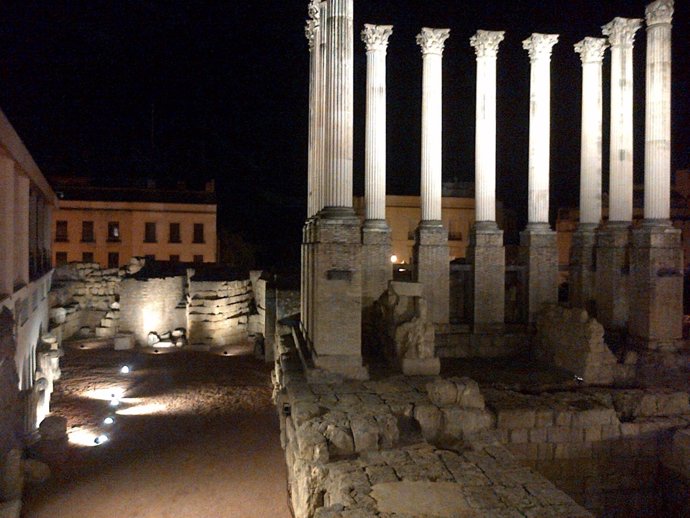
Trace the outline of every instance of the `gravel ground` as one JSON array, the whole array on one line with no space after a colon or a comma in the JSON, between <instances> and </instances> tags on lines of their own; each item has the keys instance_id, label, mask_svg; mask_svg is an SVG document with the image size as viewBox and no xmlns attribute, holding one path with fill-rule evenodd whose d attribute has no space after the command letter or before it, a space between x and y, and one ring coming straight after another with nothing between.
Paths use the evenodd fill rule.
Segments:
<instances>
[{"instance_id":1,"label":"gravel ground","mask_svg":"<svg viewBox=\"0 0 690 518\"><path fill-rule=\"evenodd\" d=\"M95 518L100 516L122 518L159 518L290 517L287 501L285 463L279 440L278 420L270 400L269 367L245 353L235 356L217 356L205 353L176 353L148 355L99 349L86 350L68 349L62 360L63 378L57 383L52 406L53 413L68 418L69 443L60 447L39 444L35 453L49 463L54 476L46 484L28 489L22 515L27 518ZM105 432L110 440L104 444L94 447L93 438ZM110 407L110 398L122 392L119 407ZM132 365L132 373L125 375L119 373L120 366ZM116 419L113 425L104 425L102 420L111 415Z\"/></svg>"}]
</instances>

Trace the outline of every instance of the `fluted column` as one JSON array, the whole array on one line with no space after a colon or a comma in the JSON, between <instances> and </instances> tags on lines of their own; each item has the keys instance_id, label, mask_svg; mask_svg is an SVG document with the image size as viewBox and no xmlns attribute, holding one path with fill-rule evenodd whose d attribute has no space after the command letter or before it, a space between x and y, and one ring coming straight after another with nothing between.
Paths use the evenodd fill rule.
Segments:
<instances>
[{"instance_id":1,"label":"fluted column","mask_svg":"<svg viewBox=\"0 0 690 518\"><path fill-rule=\"evenodd\" d=\"M0 157L0 250L4 251L0 255L0 296L12 294L15 282L15 260L13 251L15 247L15 200L16 178L15 164L13 160L7 157Z\"/></svg>"},{"instance_id":2,"label":"fluted column","mask_svg":"<svg viewBox=\"0 0 690 518\"><path fill-rule=\"evenodd\" d=\"M558 42L558 35L533 33L531 37L523 41L523 48L528 51L531 63L530 88L529 166L528 193L528 222L530 226L537 225L548 225L549 209L549 174L550 152L550 83L550 62L552 47Z\"/></svg>"},{"instance_id":3,"label":"fluted column","mask_svg":"<svg viewBox=\"0 0 690 518\"><path fill-rule=\"evenodd\" d=\"M329 0L325 32L327 50L326 57L326 109L325 132L326 153L325 176L325 191L324 206L331 215L352 214L353 129L353 0Z\"/></svg>"},{"instance_id":4,"label":"fluted column","mask_svg":"<svg viewBox=\"0 0 690 518\"><path fill-rule=\"evenodd\" d=\"M423 28L421 32L417 37L417 42L421 48L423 57L422 128L421 198L422 222L440 222L442 218L442 66L442 58L445 42L449 36L450 29L441 29Z\"/></svg>"},{"instance_id":5,"label":"fluted column","mask_svg":"<svg viewBox=\"0 0 690 518\"><path fill-rule=\"evenodd\" d=\"M648 5L646 10L647 32L646 97L645 170L645 189L644 216L645 220L661 220L666 221L670 220L671 138L671 39L673 8L674 0L658 0Z\"/></svg>"},{"instance_id":6,"label":"fluted column","mask_svg":"<svg viewBox=\"0 0 690 518\"><path fill-rule=\"evenodd\" d=\"M386 184L386 55L389 37L392 33L392 26L366 24L361 36L367 50L366 144L365 149L365 217L368 222L378 221L385 225Z\"/></svg>"},{"instance_id":7,"label":"fluted column","mask_svg":"<svg viewBox=\"0 0 690 518\"><path fill-rule=\"evenodd\" d=\"M496 67L498 47L504 36L504 31L490 31L480 30L470 39L470 43L475 49L477 64L476 107L475 167L476 175L475 182L476 196L476 222L496 222Z\"/></svg>"},{"instance_id":8,"label":"fluted column","mask_svg":"<svg viewBox=\"0 0 690 518\"><path fill-rule=\"evenodd\" d=\"M572 306L594 310L595 286L595 259L596 227L600 224L602 213L602 115L603 107L602 66L605 49L609 46L604 38L587 37L574 46L575 52L579 54L582 62L582 118L581 141L580 194L580 219L578 227L573 236L570 259L570 284L569 295Z\"/></svg>"},{"instance_id":9,"label":"fluted column","mask_svg":"<svg viewBox=\"0 0 690 518\"><path fill-rule=\"evenodd\" d=\"M325 202L325 180L326 158L326 136L325 132L326 120L326 76L327 46L325 30L325 25L328 14L328 3L322 0L319 4L320 8L319 12L320 28L319 39L320 55L318 73L319 78L318 85L318 96L319 108L317 113L316 124L317 135L316 144L316 149L317 155L316 159L315 182L314 186L315 214L323 209Z\"/></svg>"},{"instance_id":10,"label":"fluted column","mask_svg":"<svg viewBox=\"0 0 690 518\"><path fill-rule=\"evenodd\" d=\"M633 214L633 48L635 34L640 26L642 20L617 17L610 23L602 27L603 34L608 36L611 47L611 109L610 154L609 208L609 222L632 222Z\"/></svg>"},{"instance_id":11,"label":"fluted column","mask_svg":"<svg viewBox=\"0 0 690 518\"><path fill-rule=\"evenodd\" d=\"M308 184L307 217L312 217L318 210L316 201L318 186L317 172L319 167L319 153L320 141L318 133L318 122L321 110L320 95L320 88L321 76L320 72L321 50L321 32L319 2L314 1L309 4L309 17L305 29L305 34L308 42L310 55L309 82L309 114L308 137Z\"/></svg>"},{"instance_id":12,"label":"fluted column","mask_svg":"<svg viewBox=\"0 0 690 518\"><path fill-rule=\"evenodd\" d=\"M15 271L15 285L26 285L29 281L29 259L30 237L29 225L30 219L30 181L28 177L18 173L16 177L15 199L14 203L15 215L15 223L14 227L15 235L14 245Z\"/></svg>"}]
</instances>

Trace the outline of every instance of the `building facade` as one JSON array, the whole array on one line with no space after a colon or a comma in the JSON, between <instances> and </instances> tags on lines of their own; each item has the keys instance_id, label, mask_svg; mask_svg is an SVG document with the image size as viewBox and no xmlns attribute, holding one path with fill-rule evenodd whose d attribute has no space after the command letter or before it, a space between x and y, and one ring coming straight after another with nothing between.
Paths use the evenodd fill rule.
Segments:
<instances>
[{"instance_id":1,"label":"building facade","mask_svg":"<svg viewBox=\"0 0 690 518\"><path fill-rule=\"evenodd\" d=\"M5 115L0 110L0 312L3 316L1 322L0 365L4 368L12 365L7 361L13 358L22 403L23 431L30 434L35 429L43 416L38 414L33 396L37 368L36 353L42 338L49 330L49 309L48 294L51 288L51 216L57 204L57 197ZM0 429L0 435L4 439L10 437L13 430L6 430L2 425ZM11 396L4 390L0 395L2 408L6 408L4 399ZM0 416L0 422L7 424L6 416ZM7 372L3 369L3 376L11 375L11 370Z\"/></svg>"},{"instance_id":2,"label":"building facade","mask_svg":"<svg viewBox=\"0 0 690 518\"><path fill-rule=\"evenodd\" d=\"M60 209L55 213L52 229L53 253L53 264L58 265L74 262L95 262L106 268L115 268L127 264L132 257L146 257L150 259L179 262L215 262L217 258L216 203L213 182L209 182L204 191L194 191L183 188L164 190L153 188L96 188L86 185L55 185L60 197Z\"/></svg>"}]
</instances>

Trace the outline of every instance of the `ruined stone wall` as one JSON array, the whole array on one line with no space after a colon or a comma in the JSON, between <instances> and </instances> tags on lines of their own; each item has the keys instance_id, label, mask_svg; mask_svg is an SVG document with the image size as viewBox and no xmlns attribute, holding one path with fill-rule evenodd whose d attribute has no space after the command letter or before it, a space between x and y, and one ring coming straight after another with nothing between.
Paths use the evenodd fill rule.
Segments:
<instances>
[{"instance_id":1,"label":"ruined stone wall","mask_svg":"<svg viewBox=\"0 0 690 518\"><path fill-rule=\"evenodd\" d=\"M120 332L132 333L137 343L141 345L147 345L149 332L161 335L179 328L186 328L186 296L185 292L186 278L182 276L172 277L143 279L131 278L126 278L121 282L120 293L120 305L119 326Z\"/></svg>"},{"instance_id":2,"label":"ruined stone wall","mask_svg":"<svg viewBox=\"0 0 690 518\"><path fill-rule=\"evenodd\" d=\"M552 304L537 316L537 332L533 352L536 359L573 373L588 384L610 385L615 381L623 381L634 377L634 365L618 365L616 358L604 342L604 327L583 309L571 309Z\"/></svg>"},{"instance_id":3,"label":"ruined stone wall","mask_svg":"<svg viewBox=\"0 0 690 518\"><path fill-rule=\"evenodd\" d=\"M253 297L250 280L220 281L195 281L193 277L189 282L188 309L188 335L190 344L203 344L213 346L220 346L240 342L247 339L250 308Z\"/></svg>"}]
</instances>

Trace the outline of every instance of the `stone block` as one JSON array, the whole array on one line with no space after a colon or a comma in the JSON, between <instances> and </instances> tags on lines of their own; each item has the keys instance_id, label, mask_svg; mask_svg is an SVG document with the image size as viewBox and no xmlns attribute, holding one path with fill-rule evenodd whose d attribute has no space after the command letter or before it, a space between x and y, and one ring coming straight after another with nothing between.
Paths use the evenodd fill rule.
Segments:
<instances>
[{"instance_id":1,"label":"stone block","mask_svg":"<svg viewBox=\"0 0 690 518\"><path fill-rule=\"evenodd\" d=\"M535 322L538 314L545 304L553 304L558 302L558 255L556 241L556 233L546 226L542 229L527 229L520 234L520 262L528 268L528 314L529 322Z\"/></svg>"},{"instance_id":2,"label":"stone block","mask_svg":"<svg viewBox=\"0 0 690 518\"><path fill-rule=\"evenodd\" d=\"M67 427L67 419L61 416L55 415L50 415L41 421L39 428L39 433L42 440L51 441L64 441L67 437L66 429Z\"/></svg>"},{"instance_id":3,"label":"stone block","mask_svg":"<svg viewBox=\"0 0 690 518\"><path fill-rule=\"evenodd\" d=\"M401 367L403 374L410 376L430 376L439 375L441 367L439 358L402 358Z\"/></svg>"},{"instance_id":4,"label":"stone block","mask_svg":"<svg viewBox=\"0 0 690 518\"><path fill-rule=\"evenodd\" d=\"M502 428L516 429L519 428L533 428L535 424L535 410L526 408L516 408L514 409L500 409L497 413L497 427Z\"/></svg>"},{"instance_id":5,"label":"stone block","mask_svg":"<svg viewBox=\"0 0 690 518\"><path fill-rule=\"evenodd\" d=\"M24 479L23 476L23 462L21 449L13 449L0 456L0 501L4 501L21 500Z\"/></svg>"},{"instance_id":6,"label":"stone block","mask_svg":"<svg viewBox=\"0 0 690 518\"><path fill-rule=\"evenodd\" d=\"M475 381L466 377L461 378L438 379L426 385L426 389L430 399L435 405L443 407L444 406L456 405L461 407L485 409L485 402L478 385Z\"/></svg>"}]
</instances>

